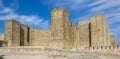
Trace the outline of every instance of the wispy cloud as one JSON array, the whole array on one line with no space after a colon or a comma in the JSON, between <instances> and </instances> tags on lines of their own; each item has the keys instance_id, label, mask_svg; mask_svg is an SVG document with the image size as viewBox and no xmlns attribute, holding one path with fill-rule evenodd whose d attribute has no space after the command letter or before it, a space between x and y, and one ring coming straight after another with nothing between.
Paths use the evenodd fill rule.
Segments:
<instances>
[{"instance_id":1,"label":"wispy cloud","mask_svg":"<svg viewBox=\"0 0 120 59\"><path fill-rule=\"evenodd\" d=\"M2 6L0 8L2 8L2 11L1 9L0 14L4 13L8 13L14 11L12 9Z\"/></svg>"},{"instance_id":2,"label":"wispy cloud","mask_svg":"<svg viewBox=\"0 0 120 59\"><path fill-rule=\"evenodd\" d=\"M108 10L110 8L116 7L120 7L120 1L118 0L99 0L96 2L92 2L94 3L91 5L95 6L93 5L98 5L99 3L98 2L102 2L101 5L98 6L91 9L91 11L95 11Z\"/></svg>"},{"instance_id":3,"label":"wispy cloud","mask_svg":"<svg viewBox=\"0 0 120 59\"><path fill-rule=\"evenodd\" d=\"M120 32L120 27L114 27L116 28L111 28L111 34L113 34L118 35Z\"/></svg>"},{"instance_id":4,"label":"wispy cloud","mask_svg":"<svg viewBox=\"0 0 120 59\"><path fill-rule=\"evenodd\" d=\"M1 4L0 9L0 20L14 20L12 19L19 21L24 24L28 25L29 26L35 27L39 29L47 29L51 26L47 24L49 24L49 22L48 21L42 18L37 16L38 15L20 15L16 13L15 14L15 10L11 8L7 7L3 5L1 0L0 1L0 6Z\"/></svg>"},{"instance_id":5,"label":"wispy cloud","mask_svg":"<svg viewBox=\"0 0 120 59\"><path fill-rule=\"evenodd\" d=\"M89 6L95 6L101 4L102 4L108 1L109 0L96 0L96 1L88 5Z\"/></svg>"},{"instance_id":6,"label":"wispy cloud","mask_svg":"<svg viewBox=\"0 0 120 59\"><path fill-rule=\"evenodd\" d=\"M11 18L11 20L16 18L17 17L19 16L13 13L11 13L6 15L1 15L0 18L0 20L10 20Z\"/></svg>"},{"instance_id":7,"label":"wispy cloud","mask_svg":"<svg viewBox=\"0 0 120 59\"><path fill-rule=\"evenodd\" d=\"M70 1L66 0L52 0L48 1L42 0L43 4L47 5L54 8L60 7L64 7L69 9L70 10L79 10L84 8L86 6L84 5L90 2L90 0L68 0Z\"/></svg>"},{"instance_id":8,"label":"wispy cloud","mask_svg":"<svg viewBox=\"0 0 120 59\"><path fill-rule=\"evenodd\" d=\"M33 26L37 28L38 29L48 29L50 26L50 22L49 21L42 18L37 17L39 16L31 15L30 16L24 15L20 15L15 19L19 19L17 20L24 24L27 24L29 26Z\"/></svg>"},{"instance_id":9,"label":"wispy cloud","mask_svg":"<svg viewBox=\"0 0 120 59\"><path fill-rule=\"evenodd\" d=\"M40 22L44 20L45 19L38 18L38 17L33 15L29 16L24 15L20 15L20 16L16 18L18 19L22 22L25 23L29 23L37 25L39 25Z\"/></svg>"}]
</instances>

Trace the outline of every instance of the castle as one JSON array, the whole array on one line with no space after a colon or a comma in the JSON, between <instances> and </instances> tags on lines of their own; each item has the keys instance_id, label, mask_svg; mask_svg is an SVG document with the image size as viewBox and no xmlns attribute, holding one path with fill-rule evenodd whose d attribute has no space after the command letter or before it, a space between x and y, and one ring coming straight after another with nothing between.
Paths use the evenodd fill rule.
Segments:
<instances>
[{"instance_id":1,"label":"castle","mask_svg":"<svg viewBox=\"0 0 120 59\"><path fill-rule=\"evenodd\" d=\"M92 16L90 19L90 20L80 22L78 26L75 25L70 22L69 15L68 11L63 8L58 8L60 9L54 9L51 14L52 25L50 29L48 30L39 30L29 27L26 26L14 20L10 20L6 22L5 27L5 33L2 35L0 35L0 46L2 47L19 46L48 46L52 48L58 48L62 49L71 48L90 47L107 46L115 46L115 37L114 35L110 35L109 30L109 24L108 22L103 15Z\"/></svg>"}]
</instances>

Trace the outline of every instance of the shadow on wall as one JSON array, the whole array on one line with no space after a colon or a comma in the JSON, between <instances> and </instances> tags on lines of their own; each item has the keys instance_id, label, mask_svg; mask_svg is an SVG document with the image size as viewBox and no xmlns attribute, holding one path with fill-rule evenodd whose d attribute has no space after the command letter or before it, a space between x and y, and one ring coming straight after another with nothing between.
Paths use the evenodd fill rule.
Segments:
<instances>
[{"instance_id":1,"label":"shadow on wall","mask_svg":"<svg viewBox=\"0 0 120 59\"><path fill-rule=\"evenodd\" d=\"M22 28L20 28L20 46L24 46L24 29Z\"/></svg>"}]
</instances>

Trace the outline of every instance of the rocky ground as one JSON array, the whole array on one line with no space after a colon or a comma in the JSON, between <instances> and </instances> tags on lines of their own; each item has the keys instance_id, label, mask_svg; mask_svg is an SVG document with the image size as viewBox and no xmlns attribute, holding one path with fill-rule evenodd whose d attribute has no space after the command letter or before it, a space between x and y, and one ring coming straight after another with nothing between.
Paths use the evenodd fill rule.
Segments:
<instances>
[{"instance_id":1,"label":"rocky ground","mask_svg":"<svg viewBox=\"0 0 120 59\"><path fill-rule=\"evenodd\" d=\"M45 55L37 54L24 53L0 53L0 55L4 57L4 59L49 59L51 58Z\"/></svg>"}]
</instances>

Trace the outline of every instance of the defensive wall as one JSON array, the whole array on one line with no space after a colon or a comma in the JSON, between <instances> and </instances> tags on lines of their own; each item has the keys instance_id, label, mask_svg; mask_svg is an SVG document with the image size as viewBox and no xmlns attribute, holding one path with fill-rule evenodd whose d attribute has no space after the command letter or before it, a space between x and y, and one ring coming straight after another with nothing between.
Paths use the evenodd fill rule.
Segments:
<instances>
[{"instance_id":1,"label":"defensive wall","mask_svg":"<svg viewBox=\"0 0 120 59\"><path fill-rule=\"evenodd\" d=\"M106 46L100 47L96 47L82 48L84 47L77 49L62 49L52 48L45 46L15 46L17 47L13 46L15 47L0 47L0 52L7 52L20 53L39 53L44 52L55 53L53 52L62 53L74 53L87 52L93 52L97 53L95 52L100 53L107 53L116 54L120 54L120 46Z\"/></svg>"}]
</instances>

